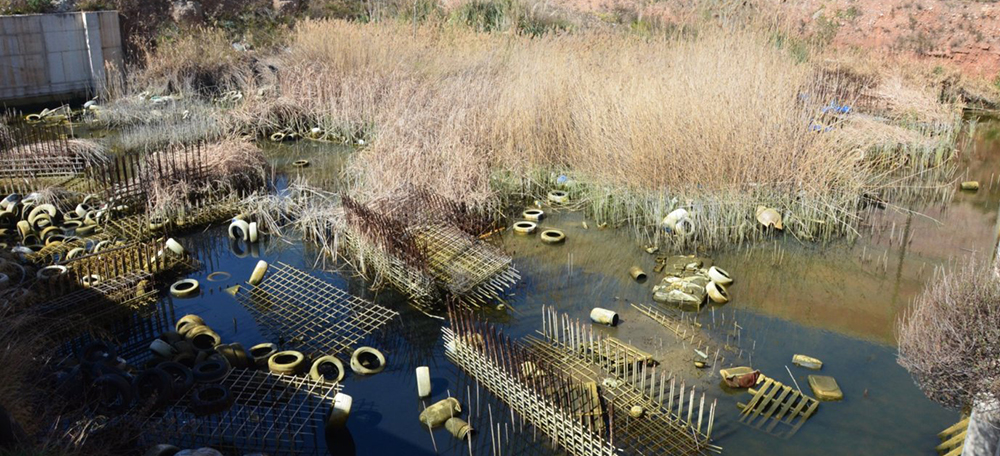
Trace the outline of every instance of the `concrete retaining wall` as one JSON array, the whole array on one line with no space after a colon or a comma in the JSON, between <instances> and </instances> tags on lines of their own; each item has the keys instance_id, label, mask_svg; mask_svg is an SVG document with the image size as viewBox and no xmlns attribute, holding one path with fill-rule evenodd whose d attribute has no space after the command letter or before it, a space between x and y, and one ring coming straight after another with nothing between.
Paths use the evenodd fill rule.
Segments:
<instances>
[{"instance_id":1,"label":"concrete retaining wall","mask_svg":"<svg viewBox=\"0 0 1000 456\"><path fill-rule=\"evenodd\" d=\"M123 51L117 11L31 15L0 16L0 104L10 105L43 102L63 98L99 93L106 83L105 64L112 63L118 68L122 68Z\"/></svg>"}]
</instances>

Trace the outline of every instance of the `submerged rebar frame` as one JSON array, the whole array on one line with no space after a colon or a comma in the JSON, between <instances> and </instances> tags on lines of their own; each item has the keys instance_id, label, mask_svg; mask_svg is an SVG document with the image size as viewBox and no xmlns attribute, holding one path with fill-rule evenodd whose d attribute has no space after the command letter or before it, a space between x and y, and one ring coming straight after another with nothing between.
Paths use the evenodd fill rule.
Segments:
<instances>
[{"instance_id":1,"label":"submerged rebar frame","mask_svg":"<svg viewBox=\"0 0 1000 456\"><path fill-rule=\"evenodd\" d=\"M575 455L613 455L617 452L613 442L613 430L603 426L604 414L596 416L592 412L604 406L599 399L586 391L581 383L574 382L569 375L547 366L541 371L542 362L524 347L504 336L491 327L483 325L456 309L451 309L451 328L442 328L447 357L510 407L513 411L552 439L554 444ZM614 416L613 408L608 409L608 415Z\"/></svg>"},{"instance_id":2,"label":"submerged rebar frame","mask_svg":"<svg viewBox=\"0 0 1000 456\"><path fill-rule=\"evenodd\" d=\"M398 195L373 201L366 205L347 197L342 198L347 223L342 248L349 253L360 273L375 279L383 279L407 295L411 304L426 313L433 312L434 305L449 297L457 298L464 305L479 306L501 298L504 292L520 278L509 257L496 247L478 238L493 226L492 221L476 214L463 204L454 202L426 190L407 188Z\"/></svg>"},{"instance_id":3,"label":"submerged rebar frame","mask_svg":"<svg viewBox=\"0 0 1000 456\"><path fill-rule=\"evenodd\" d=\"M547 365L558 365L589 381L612 378L617 380L602 382L607 395L617 408L628 409L637 405L643 408L643 417L635 418L622 414L613 425L621 431L616 436L624 447L640 454L700 455L709 451L720 452L721 447L710 444L717 402L713 399L706 410L706 395L704 391L697 395L694 385L688 387L671 372L657 371L648 355L616 339L599 335L588 325L583 325L550 307L544 307L542 313L542 339L529 336L526 340L530 347L542 354Z\"/></svg>"},{"instance_id":4,"label":"submerged rebar frame","mask_svg":"<svg viewBox=\"0 0 1000 456\"><path fill-rule=\"evenodd\" d=\"M194 414L191 405L197 386L173 405L153 416L146 424L148 444L168 442L183 448L192 448L209 445L221 450L238 453L260 452L275 456L282 455L319 454L323 446L323 432L328 413L336 395L342 388L339 384L318 382L302 377L279 375L258 370L233 369L218 383L228 389L230 394L229 407L223 412L204 415Z\"/></svg>"}]
</instances>

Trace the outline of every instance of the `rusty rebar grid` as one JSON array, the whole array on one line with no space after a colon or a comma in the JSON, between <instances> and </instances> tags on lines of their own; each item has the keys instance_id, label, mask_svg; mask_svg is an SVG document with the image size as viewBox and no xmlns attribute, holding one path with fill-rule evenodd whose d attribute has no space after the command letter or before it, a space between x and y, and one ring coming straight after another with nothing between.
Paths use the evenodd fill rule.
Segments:
<instances>
[{"instance_id":1,"label":"rusty rebar grid","mask_svg":"<svg viewBox=\"0 0 1000 456\"><path fill-rule=\"evenodd\" d=\"M480 305L501 295L505 290L514 285L520 276L512 266L512 259L494 246L474 238L455 227L442 224L422 225L411 228L418 245L425 254L430 272L436 282L455 296L469 299Z\"/></svg>"},{"instance_id":2,"label":"rusty rebar grid","mask_svg":"<svg viewBox=\"0 0 1000 456\"><path fill-rule=\"evenodd\" d=\"M336 395L343 388L338 384L322 383L303 377L279 375L263 371L240 369L233 369L219 383L230 391L229 407L224 412L202 415L191 405L198 385L173 405L153 415L145 427L148 444L169 442L183 448L195 448L201 446L211 446L226 453L242 454L255 452L266 453L273 456L284 455L321 454L325 447L323 431L327 416Z\"/></svg>"},{"instance_id":3,"label":"rusty rebar grid","mask_svg":"<svg viewBox=\"0 0 1000 456\"><path fill-rule=\"evenodd\" d=\"M107 158L103 153L82 141L70 139L63 128L4 128L0 137L0 189L4 194L15 193L25 194L43 186L41 180L55 178L67 178L83 175L88 168L106 162ZM0 124L7 125L21 118L22 113L12 110L8 110L0 115Z\"/></svg>"},{"instance_id":4,"label":"rusty rebar grid","mask_svg":"<svg viewBox=\"0 0 1000 456\"><path fill-rule=\"evenodd\" d=\"M741 349L742 339L749 339L745 336L740 337L741 344L735 347L727 343L719 345L712 340L703 330L702 325L689 321L682 311L677 310L668 313L655 308L647 304L632 304L632 307L672 332L678 340L711 356L714 352L714 361L712 365L712 376L724 365L730 367L735 366L734 361L745 360L744 354L752 357L753 349Z\"/></svg>"},{"instance_id":5,"label":"rusty rebar grid","mask_svg":"<svg viewBox=\"0 0 1000 456\"><path fill-rule=\"evenodd\" d=\"M275 339L312 353L332 354L349 352L357 342L397 317L398 313L369 301L352 295L312 275L283 263L272 265L263 281L256 286L245 284L235 295L237 300L253 314L255 319Z\"/></svg>"},{"instance_id":6,"label":"rusty rebar grid","mask_svg":"<svg viewBox=\"0 0 1000 456\"><path fill-rule=\"evenodd\" d=\"M615 381L601 381L613 403L619 408L628 409L637 405L644 409L644 419L634 419L622 413L614 424L618 429L637 432L622 432L619 437L625 446L642 454L671 454L694 455L705 454L709 451L720 452L721 448L710 443L717 403L713 398L706 411L706 392L697 395L693 385L687 388L684 381L678 381L673 372L657 371L648 355L616 339L602 336L594 332L590 325L583 325L550 307L542 310L542 330L538 332L544 340L528 336L525 341L550 365L558 365L592 381L610 377Z\"/></svg>"},{"instance_id":7,"label":"rusty rebar grid","mask_svg":"<svg viewBox=\"0 0 1000 456\"><path fill-rule=\"evenodd\" d=\"M105 281L91 287L82 287L49 301L37 304L36 309L42 317L60 322L50 335L56 340L68 340L88 332L98 331L106 328L130 315L146 310L156 302L157 291L146 284L151 276L147 273L135 273Z\"/></svg>"},{"instance_id":8,"label":"rusty rebar grid","mask_svg":"<svg viewBox=\"0 0 1000 456\"><path fill-rule=\"evenodd\" d=\"M342 200L347 223L343 242L340 247L346 251L361 274L377 281L384 280L406 294L414 306L426 313L435 312L435 306L448 297L458 298L462 304L477 307L498 299L521 277L513 267L511 258L495 246L480 240L477 236L494 225L489 219L473 212L465 206L424 190L408 188L394 195L364 204L345 196Z\"/></svg>"},{"instance_id":9,"label":"rusty rebar grid","mask_svg":"<svg viewBox=\"0 0 1000 456\"><path fill-rule=\"evenodd\" d=\"M58 354L64 357L79 356L83 347L94 341L104 341L116 347L118 356L126 360L129 365L140 367L148 360L153 358L148 346L164 332L174 329L169 313L170 309L166 301L154 304L155 294L151 294L148 305L136 309L130 308L111 319L104 318L101 327L93 327L65 341L60 347Z\"/></svg>"},{"instance_id":10,"label":"rusty rebar grid","mask_svg":"<svg viewBox=\"0 0 1000 456\"><path fill-rule=\"evenodd\" d=\"M611 455L617 451L614 444L614 427L604 425L614 421L615 407L598 394L596 385L583 383L555 365L545 364L543 359L521 344L506 337L494 327L479 321L469 310L455 306L449 306L450 328L442 328L447 357L481 384L526 421L552 439L554 444L575 455Z\"/></svg>"}]
</instances>

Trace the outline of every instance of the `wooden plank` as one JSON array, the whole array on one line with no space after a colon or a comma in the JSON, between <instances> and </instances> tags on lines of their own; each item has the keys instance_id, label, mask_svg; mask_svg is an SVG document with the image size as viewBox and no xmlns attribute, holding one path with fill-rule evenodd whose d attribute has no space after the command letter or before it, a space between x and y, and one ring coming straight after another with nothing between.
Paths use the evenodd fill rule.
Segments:
<instances>
[{"instance_id":1,"label":"wooden plank","mask_svg":"<svg viewBox=\"0 0 1000 456\"><path fill-rule=\"evenodd\" d=\"M766 432L771 433L777 425L791 408L791 406L797 402L801 404L807 400L800 394L796 393L791 396L785 403L777 415L775 415L773 420L766 430Z\"/></svg>"},{"instance_id":2,"label":"wooden plank","mask_svg":"<svg viewBox=\"0 0 1000 456\"><path fill-rule=\"evenodd\" d=\"M938 436L942 441L950 439L954 434L959 432L968 428L969 421L969 417L965 417L965 418L959 421L948 428L939 433Z\"/></svg>"},{"instance_id":3,"label":"wooden plank","mask_svg":"<svg viewBox=\"0 0 1000 456\"><path fill-rule=\"evenodd\" d=\"M789 393L792 391L792 388L787 385L783 387L781 392L768 409L767 413L764 414L759 422L756 426L759 429L762 425L768 421L768 420L780 406ZM749 422L746 424L750 424Z\"/></svg>"},{"instance_id":4,"label":"wooden plank","mask_svg":"<svg viewBox=\"0 0 1000 456\"><path fill-rule=\"evenodd\" d=\"M802 395L802 399L796 407L788 417L786 423L791 424L797 416L801 414L804 407L810 404L810 397Z\"/></svg>"},{"instance_id":5,"label":"wooden plank","mask_svg":"<svg viewBox=\"0 0 1000 456\"><path fill-rule=\"evenodd\" d=\"M742 414L745 415L751 412L756 405L763 396L773 382L773 379L767 378L764 383L752 399L746 406L743 410Z\"/></svg>"},{"instance_id":6,"label":"wooden plank","mask_svg":"<svg viewBox=\"0 0 1000 456\"><path fill-rule=\"evenodd\" d=\"M789 433L785 438L791 438L801 427L807 420L815 411L818 406L819 402L813 399L811 402L812 404L806 412L800 419L799 421Z\"/></svg>"},{"instance_id":7,"label":"wooden plank","mask_svg":"<svg viewBox=\"0 0 1000 456\"><path fill-rule=\"evenodd\" d=\"M740 419L746 423L752 422L770 403L774 396L780 388L780 383L774 382L774 385L762 400L754 407L752 412Z\"/></svg>"}]
</instances>

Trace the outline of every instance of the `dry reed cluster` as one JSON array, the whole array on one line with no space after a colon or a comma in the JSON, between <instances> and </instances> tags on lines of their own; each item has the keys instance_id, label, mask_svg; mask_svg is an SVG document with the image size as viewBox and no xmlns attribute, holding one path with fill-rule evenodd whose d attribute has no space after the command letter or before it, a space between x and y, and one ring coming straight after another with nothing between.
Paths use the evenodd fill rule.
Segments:
<instances>
[{"instance_id":1,"label":"dry reed cluster","mask_svg":"<svg viewBox=\"0 0 1000 456\"><path fill-rule=\"evenodd\" d=\"M971 260L949 274L941 273L916 300L913 306L900 320L897 327L897 338L899 345L899 363L913 375L917 384L929 398L951 408L960 409L975 404L981 406L996 406L1000 397L1000 364L996 362L1000 355L1000 273L983 260Z\"/></svg>"},{"instance_id":2,"label":"dry reed cluster","mask_svg":"<svg viewBox=\"0 0 1000 456\"><path fill-rule=\"evenodd\" d=\"M367 144L353 164L354 189L368 199L383 196L402 184L412 184L488 209L502 208L506 197L540 194L559 173L569 175L577 185L570 188L598 220L648 229L673 208L687 205L703 223L700 241L717 244L754 235L753 208L759 204L775 206L797 221L794 232L808 238L850 232L857 220L852 215L861 195L877 193L891 185L884 155L876 164L863 152L878 144L879 134L863 122L824 117L825 130L815 128L824 100L808 100L817 69L796 60L761 31L706 28L696 38L667 36L646 38L624 35L582 33L535 38L479 34L463 27L355 24L339 21L308 21L297 25L290 48L272 62L279 70L273 97L253 96L259 88L250 80L243 89L248 99L231 114L263 131L283 123L299 131L317 127Z\"/></svg>"},{"instance_id":3,"label":"dry reed cluster","mask_svg":"<svg viewBox=\"0 0 1000 456\"><path fill-rule=\"evenodd\" d=\"M155 176L151 178L154 205L153 212L159 214L175 214L181 212L188 203L189 199L196 195L210 194L212 200L223 200L235 191L251 192L263 186L269 177L269 168L261 150L249 140L230 138L196 147L186 146L177 146L152 154L147 162L154 163L197 163L196 156L205 157L201 165L203 169L197 172L193 170L172 176Z\"/></svg>"}]
</instances>

